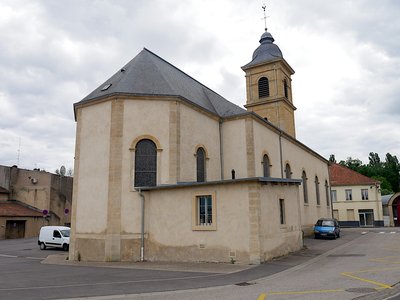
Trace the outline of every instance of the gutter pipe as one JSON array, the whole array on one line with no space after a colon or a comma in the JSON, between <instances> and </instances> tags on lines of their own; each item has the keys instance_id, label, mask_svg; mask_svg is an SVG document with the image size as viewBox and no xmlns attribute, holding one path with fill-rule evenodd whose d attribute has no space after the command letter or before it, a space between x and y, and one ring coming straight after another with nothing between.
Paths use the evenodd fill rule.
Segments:
<instances>
[{"instance_id":1,"label":"gutter pipe","mask_svg":"<svg viewBox=\"0 0 400 300\"><path fill-rule=\"evenodd\" d=\"M141 198L141 238L140 257L140 261L143 262L144 260L144 218L145 206L144 208L145 203L145 199L144 195L141 190L140 188L139 190L139 195Z\"/></svg>"}]
</instances>

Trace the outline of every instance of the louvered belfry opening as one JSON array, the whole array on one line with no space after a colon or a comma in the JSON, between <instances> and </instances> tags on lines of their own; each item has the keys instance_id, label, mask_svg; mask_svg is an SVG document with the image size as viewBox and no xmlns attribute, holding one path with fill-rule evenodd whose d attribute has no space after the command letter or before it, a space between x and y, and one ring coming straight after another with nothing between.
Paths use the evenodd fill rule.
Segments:
<instances>
[{"instance_id":1,"label":"louvered belfry opening","mask_svg":"<svg viewBox=\"0 0 400 300\"><path fill-rule=\"evenodd\" d=\"M270 96L269 86L269 82L268 78L264 77L263 77L259 79L258 86L259 98L268 97Z\"/></svg>"},{"instance_id":2,"label":"louvered belfry opening","mask_svg":"<svg viewBox=\"0 0 400 300\"><path fill-rule=\"evenodd\" d=\"M205 158L206 160L205 154L205 150L201 147L197 149L196 155L197 173L197 182L205 182L206 177L205 170Z\"/></svg>"},{"instance_id":3,"label":"louvered belfry opening","mask_svg":"<svg viewBox=\"0 0 400 300\"><path fill-rule=\"evenodd\" d=\"M156 146L153 141L147 139L143 139L137 143L136 147L135 156L135 187L154 186L156 185L157 169L157 150Z\"/></svg>"}]
</instances>

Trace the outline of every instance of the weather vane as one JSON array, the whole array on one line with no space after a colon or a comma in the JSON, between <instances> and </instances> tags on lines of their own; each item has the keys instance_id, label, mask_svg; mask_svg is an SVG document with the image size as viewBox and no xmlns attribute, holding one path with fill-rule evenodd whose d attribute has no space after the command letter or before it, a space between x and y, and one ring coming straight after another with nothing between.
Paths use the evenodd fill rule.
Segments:
<instances>
[{"instance_id":1,"label":"weather vane","mask_svg":"<svg viewBox=\"0 0 400 300\"><path fill-rule=\"evenodd\" d=\"M264 12L264 17L263 20L264 18L265 31L267 31L266 20L267 16L266 15L266 4L264 3L262 7L262 8Z\"/></svg>"}]
</instances>

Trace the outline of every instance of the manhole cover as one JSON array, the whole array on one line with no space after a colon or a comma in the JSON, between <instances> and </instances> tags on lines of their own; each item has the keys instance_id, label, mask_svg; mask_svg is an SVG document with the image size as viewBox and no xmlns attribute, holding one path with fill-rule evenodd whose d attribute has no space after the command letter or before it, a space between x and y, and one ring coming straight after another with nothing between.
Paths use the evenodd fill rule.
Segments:
<instances>
[{"instance_id":1,"label":"manhole cover","mask_svg":"<svg viewBox=\"0 0 400 300\"><path fill-rule=\"evenodd\" d=\"M234 284L238 286L244 286L253 285L256 283L242 282L240 283Z\"/></svg>"},{"instance_id":2,"label":"manhole cover","mask_svg":"<svg viewBox=\"0 0 400 300\"><path fill-rule=\"evenodd\" d=\"M366 288L352 288L346 289L347 292L360 293L370 293L375 292L377 291L373 288L368 288L364 287Z\"/></svg>"}]
</instances>

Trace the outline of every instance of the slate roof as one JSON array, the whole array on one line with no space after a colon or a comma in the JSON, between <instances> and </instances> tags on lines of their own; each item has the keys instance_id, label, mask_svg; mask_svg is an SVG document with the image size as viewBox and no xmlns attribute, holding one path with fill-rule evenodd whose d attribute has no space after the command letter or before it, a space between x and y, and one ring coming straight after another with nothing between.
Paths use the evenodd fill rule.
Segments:
<instances>
[{"instance_id":1,"label":"slate roof","mask_svg":"<svg viewBox=\"0 0 400 300\"><path fill-rule=\"evenodd\" d=\"M339 164L330 164L329 169L330 181L332 186L345 185L360 185L379 184L380 182L378 181L363 175L357 172Z\"/></svg>"},{"instance_id":2,"label":"slate roof","mask_svg":"<svg viewBox=\"0 0 400 300\"><path fill-rule=\"evenodd\" d=\"M188 75L179 69L147 49L145 47L139 54L110 78L79 102L74 104L74 106L99 99L108 96L119 94L131 95L164 96L177 96L214 114L221 117L227 117L246 113L247 111L232 103Z\"/></svg>"},{"instance_id":3,"label":"slate roof","mask_svg":"<svg viewBox=\"0 0 400 300\"><path fill-rule=\"evenodd\" d=\"M254 51L251 62L242 67L244 70L248 68L259 64L262 63L279 59L282 59L283 57L282 53L280 49L277 45L273 43L274 39L271 34L267 31L265 31L262 35L259 42L260 42L260 46Z\"/></svg>"},{"instance_id":4,"label":"slate roof","mask_svg":"<svg viewBox=\"0 0 400 300\"><path fill-rule=\"evenodd\" d=\"M43 215L41 211L39 210L23 204L17 201L4 201L0 202L0 217L42 217Z\"/></svg>"}]
</instances>

